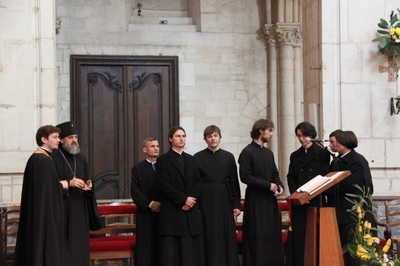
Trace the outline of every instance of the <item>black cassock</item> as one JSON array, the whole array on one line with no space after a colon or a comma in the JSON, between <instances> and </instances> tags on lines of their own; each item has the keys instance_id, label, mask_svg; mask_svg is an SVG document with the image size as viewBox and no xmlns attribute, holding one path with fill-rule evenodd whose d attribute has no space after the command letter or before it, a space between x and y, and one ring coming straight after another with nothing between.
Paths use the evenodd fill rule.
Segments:
<instances>
[{"instance_id":1,"label":"black cassock","mask_svg":"<svg viewBox=\"0 0 400 266\"><path fill-rule=\"evenodd\" d=\"M330 156L329 152L317 144L313 144L306 150L302 147L291 154L289 168L287 176L287 182L291 194L295 193L297 189L318 175L326 175L330 170ZM286 266L300 266L304 265L304 255L307 219L307 211L309 207L321 207L322 201L322 194L320 197L316 197L309 203L302 205L293 205L292 208L291 223L292 231L289 236L286 249Z\"/></svg>"},{"instance_id":2,"label":"black cassock","mask_svg":"<svg viewBox=\"0 0 400 266\"><path fill-rule=\"evenodd\" d=\"M282 243L282 225L281 216L278 207L277 200L273 192L269 190L272 183L283 186L279 176L272 151L254 142L245 147L239 156L240 176L241 181L247 185L245 197L245 202L243 222L243 253L242 258L243 262L242 266L280 266L284 265L284 253Z\"/></svg>"},{"instance_id":3,"label":"black cassock","mask_svg":"<svg viewBox=\"0 0 400 266\"><path fill-rule=\"evenodd\" d=\"M188 197L192 197L199 199L201 188L201 179L195 159L190 155L183 152L180 155L171 149L157 159L157 176L161 193L160 228L160 246L161 258L160 265L167 266L206 265L204 261L203 227L202 222L202 216L200 211L199 204L195 204L190 210L186 211L182 210Z\"/></svg>"},{"instance_id":4,"label":"black cassock","mask_svg":"<svg viewBox=\"0 0 400 266\"><path fill-rule=\"evenodd\" d=\"M136 204L138 208L136 216L136 240L135 261L135 265L140 266L147 266L158 265L159 253L159 213L152 212L148 205L153 201L160 201L160 193L159 191L156 172L154 171L150 162L143 160L134 166L131 171L131 195L134 203Z\"/></svg>"},{"instance_id":5,"label":"black cassock","mask_svg":"<svg viewBox=\"0 0 400 266\"><path fill-rule=\"evenodd\" d=\"M353 203L348 201L346 198L347 193L358 195L363 193L355 187L355 184L366 189L368 188L371 195L373 194L373 185L372 178L368 162L363 156L353 149L344 156L337 158L332 166L332 171L343 171L347 170L351 171L351 175L350 175L328 190L328 205L336 207L336 213L338 222L340 239L342 246L348 243L350 230L351 230L351 225L355 223L354 216L347 211L353 207ZM354 265L355 262L348 252L344 254L345 266ZM372 209L370 212L366 212L365 218L374 224L374 220L372 216Z\"/></svg>"},{"instance_id":6,"label":"black cassock","mask_svg":"<svg viewBox=\"0 0 400 266\"><path fill-rule=\"evenodd\" d=\"M232 266L239 265L238 249L236 237L236 231L233 213L233 209L240 209L240 191L238 179L236 163L234 157L231 153L221 149L214 152L207 148L195 154L194 156L199 169L202 180L202 186L200 200L199 202L203 216L205 236L206 256L206 265L211 266L213 265L218 266Z\"/></svg>"},{"instance_id":7,"label":"black cassock","mask_svg":"<svg viewBox=\"0 0 400 266\"><path fill-rule=\"evenodd\" d=\"M48 153L39 147L29 159L26 166L24 174L21 198L21 208L15 253L14 266L21 266L66 265L65 259L66 245L64 235L63 206L62 193L62 186L59 181L55 167Z\"/></svg>"},{"instance_id":8,"label":"black cassock","mask_svg":"<svg viewBox=\"0 0 400 266\"><path fill-rule=\"evenodd\" d=\"M69 247L71 266L87 266L90 262L90 249L89 240L90 236L88 216L87 206L85 197L89 198L89 200L92 200L92 192L83 191L81 188L70 187L68 193L64 193L64 204L65 208L66 230L67 240ZM80 154L73 155L69 153L60 145L59 150L55 150L51 155L55 163L58 175L60 180L65 180L69 181L74 177L73 172L76 168L76 177L86 182L90 177L88 165L84 156ZM68 161L69 165L67 164L66 160Z\"/></svg>"}]
</instances>

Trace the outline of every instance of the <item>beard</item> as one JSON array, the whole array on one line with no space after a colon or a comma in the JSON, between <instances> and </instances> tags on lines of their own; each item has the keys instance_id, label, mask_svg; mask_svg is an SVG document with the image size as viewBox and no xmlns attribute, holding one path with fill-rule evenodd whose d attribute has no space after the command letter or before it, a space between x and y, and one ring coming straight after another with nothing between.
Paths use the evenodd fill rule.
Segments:
<instances>
[{"instance_id":1,"label":"beard","mask_svg":"<svg viewBox=\"0 0 400 266\"><path fill-rule=\"evenodd\" d=\"M67 144L64 144L63 147L65 150L71 154L75 155L76 154L80 153L81 150L78 142L77 144L76 142L76 146L71 146Z\"/></svg>"}]
</instances>

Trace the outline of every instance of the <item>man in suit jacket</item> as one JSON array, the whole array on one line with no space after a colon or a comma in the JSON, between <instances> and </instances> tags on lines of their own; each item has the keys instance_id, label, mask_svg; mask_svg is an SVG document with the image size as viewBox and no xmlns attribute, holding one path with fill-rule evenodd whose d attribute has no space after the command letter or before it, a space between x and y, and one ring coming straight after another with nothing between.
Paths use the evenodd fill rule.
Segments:
<instances>
[{"instance_id":1,"label":"man in suit jacket","mask_svg":"<svg viewBox=\"0 0 400 266\"><path fill-rule=\"evenodd\" d=\"M197 199L200 194L201 188L201 178L194 157L188 154L183 151L186 140L186 135L185 130L181 127L172 127L168 135L168 139L171 144L171 149L166 153L158 158L157 163L157 173L160 189L162 193L161 199L160 220L160 234L161 238L160 243L160 265L172 266L181 265L205 265L204 251L202 235L203 231L200 209L197 203Z\"/></svg>"}]
</instances>

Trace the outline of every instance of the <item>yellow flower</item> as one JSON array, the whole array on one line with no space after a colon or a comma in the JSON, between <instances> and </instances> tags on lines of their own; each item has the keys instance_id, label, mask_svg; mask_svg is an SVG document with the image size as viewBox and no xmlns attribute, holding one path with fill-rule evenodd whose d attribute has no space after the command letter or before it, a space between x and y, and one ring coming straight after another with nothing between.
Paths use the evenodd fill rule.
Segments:
<instances>
[{"instance_id":1,"label":"yellow flower","mask_svg":"<svg viewBox=\"0 0 400 266\"><path fill-rule=\"evenodd\" d=\"M389 32L391 36L392 35L395 33L396 29L392 27L392 29L391 27Z\"/></svg>"},{"instance_id":2,"label":"yellow flower","mask_svg":"<svg viewBox=\"0 0 400 266\"><path fill-rule=\"evenodd\" d=\"M362 226L360 226L362 225L358 226L358 232L362 232Z\"/></svg>"},{"instance_id":3,"label":"yellow flower","mask_svg":"<svg viewBox=\"0 0 400 266\"><path fill-rule=\"evenodd\" d=\"M396 34L399 35L400 35L400 27L397 27L396 30Z\"/></svg>"},{"instance_id":4,"label":"yellow flower","mask_svg":"<svg viewBox=\"0 0 400 266\"><path fill-rule=\"evenodd\" d=\"M379 244L380 242L379 238L377 237L372 237L372 239L375 243Z\"/></svg>"},{"instance_id":5,"label":"yellow flower","mask_svg":"<svg viewBox=\"0 0 400 266\"><path fill-rule=\"evenodd\" d=\"M365 221L364 223L364 227L368 229L371 229L371 223L369 221Z\"/></svg>"},{"instance_id":6,"label":"yellow flower","mask_svg":"<svg viewBox=\"0 0 400 266\"><path fill-rule=\"evenodd\" d=\"M367 241L367 246L371 246L373 243L373 238L369 238Z\"/></svg>"},{"instance_id":7,"label":"yellow flower","mask_svg":"<svg viewBox=\"0 0 400 266\"><path fill-rule=\"evenodd\" d=\"M357 206L356 213L358 214L362 213L361 207L359 206Z\"/></svg>"},{"instance_id":8,"label":"yellow flower","mask_svg":"<svg viewBox=\"0 0 400 266\"><path fill-rule=\"evenodd\" d=\"M361 219L363 218L363 216L361 212L359 213L358 214L358 218Z\"/></svg>"},{"instance_id":9,"label":"yellow flower","mask_svg":"<svg viewBox=\"0 0 400 266\"><path fill-rule=\"evenodd\" d=\"M382 250L384 253L387 253L388 251L391 246L391 239L388 239L386 242L386 243Z\"/></svg>"},{"instance_id":10,"label":"yellow flower","mask_svg":"<svg viewBox=\"0 0 400 266\"><path fill-rule=\"evenodd\" d=\"M358 245L357 251L356 253L358 257L364 260L365 260L369 259L368 252L360 245Z\"/></svg>"},{"instance_id":11,"label":"yellow flower","mask_svg":"<svg viewBox=\"0 0 400 266\"><path fill-rule=\"evenodd\" d=\"M366 240L371 238L371 235L367 234L365 235L364 236L365 241Z\"/></svg>"}]
</instances>

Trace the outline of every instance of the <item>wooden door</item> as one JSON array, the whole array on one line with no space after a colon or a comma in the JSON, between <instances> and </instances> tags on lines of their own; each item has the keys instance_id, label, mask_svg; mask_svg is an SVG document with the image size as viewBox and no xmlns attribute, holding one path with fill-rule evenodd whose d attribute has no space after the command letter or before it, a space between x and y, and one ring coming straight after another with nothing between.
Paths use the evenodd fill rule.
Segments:
<instances>
[{"instance_id":1,"label":"wooden door","mask_svg":"<svg viewBox=\"0 0 400 266\"><path fill-rule=\"evenodd\" d=\"M312 103L317 105L317 114L320 114L322 109L322 59L321 14L321 0L304 0L302 4L302 18L303 46L303 56L304 106L304 115L305 121L310 121L310 115L309 104ZM318 132L322 133L322 126L323 124L322 117L321 114L318 118L319 129L317 128Z\"/></svg>"},{"instance_id":2,"label":"wooden door","mask_svg":"<svg viewBox=\"0 0 400 266\"><path fill-rule=\"evenodd\" d=\"M130 174L132 166L145 158L142 149L142 143L145 138L150 137L158 138L160 145L160 155L170 149L167 135L170 127L179 124L178 69L178 57L172 57L96 56L72 55L70 59L71 69L71 119L76 122L82 153L87 157L93 178L97 199L130 198Z\"/></svg>"}]
</instances>

